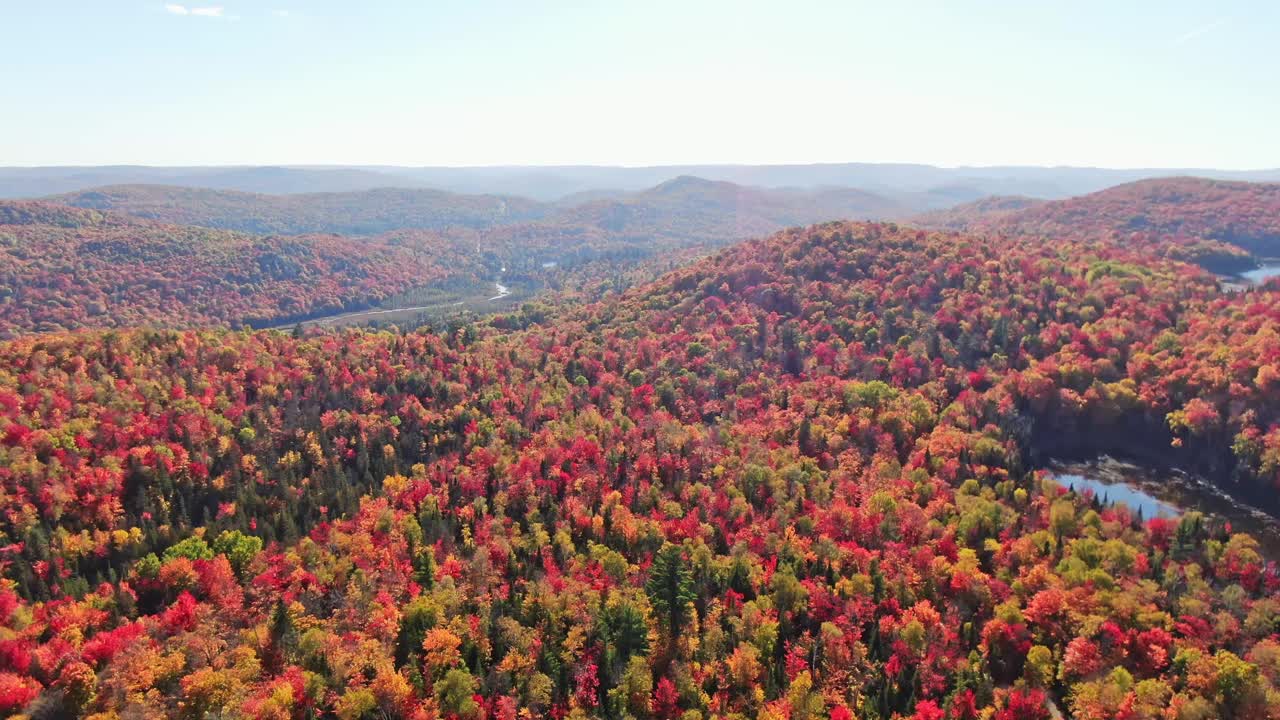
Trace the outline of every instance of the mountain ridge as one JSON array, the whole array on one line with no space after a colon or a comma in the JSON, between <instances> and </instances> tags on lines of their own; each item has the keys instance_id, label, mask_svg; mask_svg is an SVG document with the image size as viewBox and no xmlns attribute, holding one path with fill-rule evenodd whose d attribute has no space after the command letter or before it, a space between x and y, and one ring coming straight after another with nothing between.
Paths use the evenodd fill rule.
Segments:
<instances>
[{"instance_id":1,"label":"mountain ridge","mask_svg":"<svg viewBox=\"0 0 1280 720\"><path fill-rule=\"evenodd\" d=\"M1280 181L1280 168L1253 170L1220 170L1208 168L1140 168L1040 167L1034 166L946 167L915 163L814 163L810 164L686 164L640 167L593 165L531 166L417 167L374 165L156 167L152 166L0 167L0 197L37 197L79 191L93 186L136 183L165 184L276 193L362 190L380 186L427 187L467 194L501 194L523 196L550 202L575 193L610 188L635 192L684 174L765 187L816 187L827 185L862 188L879 192L926 192L943 186L963 186L980 195L1021 193L1052 199L1085 193L1137 179L1184 174L1251 181Z\"/></svg>"},{"instance_id":2,"label":"mountain ridge","mask_svg":"<svg viewBox=\"0 0 1280 720\"><path fill-rule=\"evenodd\" d=\"M792 225L846 218L883 218L908 214L915 205L856 188L760 188L690 176L680 176L637 192L583 194L577 203L543 203L523 197L496 195L468 195L427 188L382 188L349 192L274 195L202 188L142 184L99 187L40 199L73 207L112 211L159 221L265 234L324 232L370 236L401 229L467 229L480 231L521 224L584 224L612 231L640 232L668 218L699 235L711 234L723 241L733 233L739 239Z\"/></svg>"}]
</instances>

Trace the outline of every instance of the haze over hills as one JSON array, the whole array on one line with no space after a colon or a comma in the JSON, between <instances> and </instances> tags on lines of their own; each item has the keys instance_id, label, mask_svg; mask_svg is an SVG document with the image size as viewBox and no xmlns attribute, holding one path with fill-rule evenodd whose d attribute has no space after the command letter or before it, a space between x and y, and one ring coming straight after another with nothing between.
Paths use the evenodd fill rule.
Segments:
<instances>
[{"instance_id":1,"label":"haze over hills","mask_svg":"<svg viewBox=\"0 0 1280 720\"><path fill-rule=\"evenodd\" d=\"M419 2L86 1L2 3L5 111L0 124L0 720L1280 720L1280 150L1273 52L1280 2L975 2Z\"/></svg>"},{"instance_id":2,"label":"haze over hills","mask_svg":"<svg viewBox=\"0 0 1280 720\"><path fill-rule=\"evenodd\" d=\"M77 207L113 211L164 222L266 233L331 232L345 234L374 234L399 229L482 229L537 221L547 225L583 225L639 240L662 231L687 232L691 238L722 242L766 234L786 226L846 218L877 219L904 215L937 202L937 198L910 197L914 204L851 188L757 188L682 176L640 192L608 191L578 194L556 203L544 203L513 196L467 195L434 190L385 188L353 192L274 195L160 185L107 186L46 198L51 202Z\"/></svg>"},{"instance_id":3,"label":"haze over hills","mask_svg":"<svg viewBox=\"0 0 1280 720\"><path fill-rule=\"evenodd\" d=\"M366 190L382 187L423 187L421 183L380 172L356 168L296 167L263 166L249 167L185 167L93 166L89 167L66 167L0 168L0 198L33 198L108 185L154 184L267 193L337 192Z\"/></svg>"},{"instance_id":4,"label":"haze over hills","mask_svg":"<svg viewBox=\"0 0 1280 720\"><path fill-rule=\"evenodd\" d=\"M981 199L941 209L919 214L911 218L911 222L927 227L943 229L960 230L975 228L999 218L1048 202L1042 199L1013 195L993 195Z\"/></svg>"},{"instance_id":5,"label":"haze over hills","mask_svg":"<svg viewBox=\"0 0 1280 720\"><path fill-rule=\"evenodd\" d=\"M767 234L783 227L844 218L885 218L905 213L908 208L888 198L869 192L852 189L768 189L742 186L723 181L714 181L692 176L680 176L638 193L587 202L557 213L553 221L568 224L586 224L628 237L640 239L647 235L669 231L689 234L697 238L722 242Z\"/></svg>"},{"instance_id":6,"label":"haze over hills","mask_svg":"<svg viewBox=\"0 0 1280 720\"><path fill-rule=\"evenodd\" d=\"M1023 194L1035 197L1058 198L1098 190L1117 184L1145 178L1184 175L1255 181L1280 181L1280 168L1254 171L1221 171L1210 169L1122 169L1022 166L949 168L919 164L855 163L823 164L769 165L686 165L639 167L577 166L559 167L434 168L369 168L439 187L464 192L499 192L548 199L564 194L600 188L637 190L683 175L763 187L855 187L882 193L916 193L949 189L969 194L957 202L994 194Z\"/></svg>"},{"instance_id":7,"label":"haze over hills","mask_svg":"<svg viewBox=\"0 0 1280 720\"><path fill-rule=\"evenodd\" d=\"M47 200L76 207L111 210L139 217L174 223L265 233L297 234L311 232L368 235L404 228L436 229L454 226L478 228L544 218L553 208L535 201L513 196L466 195L431 189L383 188L342 192L269 194L163 185L122 185L101 187L52 197Z\"/></svg>"},{"instance_id":8,"label":"haze over hills","mask_svg":"<svg viewBox=\"0 0 1280 720\"><path fill-rule=\"evenodd\" d=\"M0 120L0 720L1280 720L1280 148L1273 54L1280 2L980 2L424 2L88 0L1 3L5 107Z\"/></svg>"},{"instance_id":9,"label":"haze over hills","mask_svg":"<svg viewBox=\"0 0 1280 720\"><path fill-rule=\"evenodd\" d=\"M645 191L563 207L513 197L469 196L424 189L382 189L344 193L273 195L149 185L111 186L52 198L58 202L0 201L0 260L5 260L2 334L11 335L89 327L274 324L371 308L410 291L489 279L502 272L539 283L549 267L567 269L606 258L622 269L660 253L719 246L791 226L849 217L879 218L905 214L905 207L878 195L851 189L769 190L682 176ZM330 234L368 236L359 241Z\"/></svg>"},{"instance_id":10,"label":"haze over hills","mask_svg":"<svg viewBox=\"0 0 1280 720\"><path fill-rule=\"evenodd\" d=\"M78 191L97 186L127 184L161 184L267 193L340 192L386 187L427 187L459 193L522 196L550 202L572 194L602 190L638 191L684 175L761 187L855 187L882 194L941 192L959 202L994 194L1019 194L1045 198L1062 198L1144 178L1185 175L1244 181L1280 181L1280 169L1229 171L1206 169L1114 169L1079 167L942 167L919 164L833 163L784 165L682 165L639 167L589 166L430 167L358 166L152 167L134 166L0 168L0 197L37 197Z\"/></svg>"}]
</instances>

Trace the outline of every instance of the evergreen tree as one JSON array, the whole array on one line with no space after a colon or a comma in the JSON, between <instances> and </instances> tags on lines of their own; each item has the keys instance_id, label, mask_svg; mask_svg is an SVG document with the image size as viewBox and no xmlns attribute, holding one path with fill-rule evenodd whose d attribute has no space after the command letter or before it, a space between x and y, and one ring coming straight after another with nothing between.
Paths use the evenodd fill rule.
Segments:
<instances>
[{"instance_id":1,"label":"evergreen tree","mask_svg":"<svg viewBox=\"0 0 1280 720\"><path fill-rule=\"evenodd\" d=\"M659 617L673 636L681 630L689 618L689 606L696 598L693 586L693 574L679 546L667 542L655 555L645 587L651 603Z\"/></svg>"}]
</instances>

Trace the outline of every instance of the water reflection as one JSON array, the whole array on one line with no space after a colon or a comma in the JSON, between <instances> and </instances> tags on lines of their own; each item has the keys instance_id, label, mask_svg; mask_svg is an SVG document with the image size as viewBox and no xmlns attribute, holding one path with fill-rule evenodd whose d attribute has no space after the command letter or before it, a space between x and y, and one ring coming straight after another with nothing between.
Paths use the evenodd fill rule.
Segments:
<instances>
[{"instance_id":1,"label":"water reflection","mask_svg":"<svg viewBox=\"0 0 1280 720\"><path fill-rule=\"evenodd\" d=\"M1246 532L1258 540L1264 554L1270 559L1280 559L1280 521L1262 510L1235 499L1224 490L1205 479L1177 471L1164 471L1120 462L1107 456L1083 463L1054 463L1048 468L1057 482L1080 493L1090 491L1094 496L1111 504L1122 503L1135 513L1141 511L1143 519L1158 517L1176 518L1188 511L1197 510L1212 519L1229 522L1234 532Z\"/></svg>"},{"instance_id":2,"label":"water reflection","mask_svg":"<svg viewBox=\"0 0 1280 720\"><path fill-rule=\"evenodd\" d=\"M1181 512L1177 507L1164 502L1129 484L1108 482L1076 473L1062 473L1056 475L1057 481L1075 492L1082 494L1089 492L1106 504L1124 504L1133 512L1140 513L1145 520L1155 517L1175 518L1180 516Z\"/></svg>"},{"instance_id":3,"label":"water reflection","mask_svg":"<svg viewBox=\"0 0 1280 720\"><path fill-rule=\"evenodd\" d=\"M1239 274L1240 276L1254 285L1262 285L1269 279L1273 277L1280 276L1280 264L1264 264L1259 267Z\"/></svg>"}]
</instances>

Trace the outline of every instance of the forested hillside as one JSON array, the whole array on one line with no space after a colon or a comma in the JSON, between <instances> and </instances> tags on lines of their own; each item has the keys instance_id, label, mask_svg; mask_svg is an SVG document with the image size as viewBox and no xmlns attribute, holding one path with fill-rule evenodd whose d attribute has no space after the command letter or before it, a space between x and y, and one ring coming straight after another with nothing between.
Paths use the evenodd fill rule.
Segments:
<instances>
[{"instance_id":1,"label":"forested hillside","mask_svg":"<svg viewBox=\"0 0 1280 720\"><path fill-rule=\"evenodd\" d=\"M871 193L850 189L802 190L765 190L683 176L643 192L591 200L563 208L542 221L515 224L482 231L450 231L444 234L464 245L473 244L486 250L509 268L536 268L547 262L565 266L604 258L628 264L646 257L700 248L716 248L748 238L766 235L786 227L846 218L885 218L908 212L903 205Z\"/></svg>"},{"instance_id":2,"label":"forested hillside","mask_svg":"<svg viewBox=\"0 0 1280 720\"><path fill-rule=\"evenodd\" d=\"M130 185L103 187L48 199L53 202L84 208L109 210L168 223L228 229L261 234L337 233L351 235L373 235L404 228L437 229L450 227L483 228L540 218L549 212L548 207L524 198L488 195L461 195L437 190L384 188L356 192L271 195L160 185Z\"/></svg>"},{"instance_id":3,"label":"forested hillside","mask_svg":"<svg viewBox=\"0 0 1280 720\"><path fill-rule=\"evenodd\" d=\"M1005 218L1001 226L1012 230L1058 237L1105 231L1211 239L1236 244L1255 254L1270 256L1280 254L1280 184L1231 182L1185 177L1143 181L1115 187L1090 195L1044 204Z\"/></svg>"},{"instance_id":4,"label":"forested hillside","mask_svg":"<svg viewBox=\"0 0 1280 720\"><path fill-rule=\"evenodd\" d=\"M848 188L812 189L761 189L684 176L641 192L609 194L550 204L509 196L457 194L434 190L385 188L359 192L270 195L159 185L108 186L49 198L51 202L82 208L111 211L162 222L263 233L295 234L319 232L369 236L402 229L447 229L484 231L495 227L540 221L536 226L557 232L605 231L625 242L642 241L654 235L684 234L689 241L727 242L765 234L790 226L844 218L884 218L909 213L912 207L869 192Z\"/></svg>"},{"instance_id":5,"label":"forested hillside","mask_svg":"<svg viewBox=\"0 0 1280 720\"><path fill-rule=\"evenodd\" d=\"M561 275L589 266L598 270L592 281L620 275L655 256L684 256L797 224L853 216L877 217L904 211L899 204L859 190L762 190L681 177L648 191L560 207L495 196L463 196L427 190L374 190L356 193L266 195L145 185L102 188L56 199L59 203L24 201L0 203L0 308L0 337L82 328L131 327L265 326L371 308L430 286L476 283L504 272L535 287L564 285ZM305 234L254 236L238 230Z\"/></svg>"},{"instance_id":6,"label":"forested hillside","mask_svg":"<svg viewBox=\"0 0 1280 720\"><path fill-rule=\"evenodd\" d=\"M879 195L854 189L804 190L766 190L682 176L645 191L621 198L589 202L558 214L557 221L570 225L583 224L604 229L624 237L644 236L657 233L684 234L697 238L722 242L764 235L786 227L828 220L851 218L883 218L904 212L904 207Z\"/></svg>"},{"instance_id":7,"label":"forested hillside","mask_svg":"<svg viewBox=\"0 0 1280 720\"><path fill-rule=\"evenodd\" d=\"M1280 576L1252 539L1198 513L1148 521L1052 483L1030 461L1053 436L1122 440L1212 465L1258 487L1275 488L1280 462L1275 399L1280 295L1265 289L1225 298L1205 272L1118 243L935 234L883 224L833 223L745 243L600 304L526 309L444 333L156 331L56 334L0 343L0 471L5 589L0 590L0 704L10 712L196 717L631 718L1050 718L1050 700L1078 718L1275 718L1280 704Z\"/></svg>"},{"instance_id":8,"label":"forested hillside","mask_svg":"<svg viewBox=\"0 0 1280 720\"><path fill-rule=\"evenodd\" d=\"M943 209L920 214L910 218L911 222L923 227L961 231L979 229L1005 217L1043 204L1047 201L1021 196L991 196Z\"/></svg>"},{"instance_id":9,"label":"forested hillside","mask_svg":"<svg viewBox=\"0 0 1280 720\"><path fill-rule=\"evenodd\" d=\"M0 228L0 720L1280 720L1280 147L1274 58L1280 2L1201 3L933 2L147 2L1 3Z\"/></svg>"},{"instance_id":10,"label":"forested hillside","mask_svg":"<svg viewBox=\"0 0 1280 720\"><path fill-rule=\"evenodd\" d=\"M1215 270L1229 272L1249 267L1254 261L1244 253L1266 258L1280 256L1280 184L1234 182L1185 177L1148 180L1122 185L1088 195L1032 205L1016 212L1004 212L1002 206L987 201L920 218L922 225L1050 238L1110 239L1126 243L1157 248L1174 258L1197 262Z\"/></svg>"},{"instance_id":11,"label":"forested hillside","mask_svg":"<svg viewBox=\"0 0 1280 720\"><path fill-rule=\"evenodd\" d=\"M471 254L453 251L453 245L437 238L424 238L411 247L326 235L260 237L241 233L136 220L119 215L36 202L0 202L0 337L90 327L160 326L177 327L276 323L374 305L394 294L445 277L480 272Z\"/></svg>"}]
</instances>

